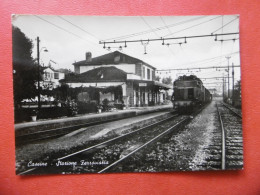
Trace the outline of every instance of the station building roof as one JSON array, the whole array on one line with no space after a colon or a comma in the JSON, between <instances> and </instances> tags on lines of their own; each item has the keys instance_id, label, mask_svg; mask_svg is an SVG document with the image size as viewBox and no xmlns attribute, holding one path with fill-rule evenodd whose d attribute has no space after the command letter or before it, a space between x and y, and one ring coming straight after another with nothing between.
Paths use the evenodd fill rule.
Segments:
<instances>
[{"instance_id":1,"label":"station building roof","mask_svg":"<svg viewBox=\"0 0 260 195\"><path fill-rule=\"evenodd\" d=\"M110 66L106 67L99 67L89 71L79 74L68 75L60 82L71 83L69 82L75 83L79 83L98 82L111 82L126 81L127 77L127 73L124 71L117 68L113 66Z\"/></svg>"},{"instance_id":2,"label":"station building roof","mask_svg":"<svg viewBox=\"0 0 260 195\"><path fill-rule=\"evenodd\" d=\"M60 80L61 83L91 83L118 82L122 82L131 81L135 84L141 86L156 86L162 89L170 89L173 87L168 85L161 83L157 81L145 80L127 79L127 73L124 71L113 66L102 66L80 74L70 74L66 75L65 79ZM143 84L145 83L145 85L139 85L140 83Z\"/></svg>"},{"instance_id":3,"label":"station building roof","mask_svg":"<svg viewBox=\"0 0 260 195\"><path fill-rule=\"evenodd\" d=\"M122 53L118 51L116 51L96 57L88 59L73 63L74 66L85 66L102 65L121 64L136 64L140 63L145 65L153 69L157 69L156 68L149 64L137 58L135 58L126 54Z\"/></svg>"}]
</instances>

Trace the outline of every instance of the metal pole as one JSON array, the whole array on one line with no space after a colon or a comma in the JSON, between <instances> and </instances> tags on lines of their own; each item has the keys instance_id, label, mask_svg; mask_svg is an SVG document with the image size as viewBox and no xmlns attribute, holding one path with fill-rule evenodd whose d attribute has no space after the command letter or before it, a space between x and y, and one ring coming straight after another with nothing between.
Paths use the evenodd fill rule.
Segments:
<instances>
[{"instance_id":1,"label":"metal pole","mask_svg":"<svg viewBox=\"0 0 260 195\"><path fill-rule=\"evenodd\" d=\"M232 105L234 105L234 63L232 63Z\"/></svg>"},{"instance_id":2,"label":"metal pole","mask_svg":"<svg viewBox=\"0 0 260 195\"><path fill-rule=\"evenodd\" d=\"M38 76L37 74L38 78L38 84L37 82L38 86L38 109L39 111L41 106L40 97L40 54L39 47L39 43L40 41L38 36L37 38L37 56L38 70Z\"/></svg>"},{"instance_id":3,"label":"metal pole","mask_svg":"<svg viewBox=\"0 0 260 195\"><path fill-rule=\"evenodd\" d=\"M225 88L224 83L225 85L224 75L223 77L223 102L224 100L224 94Z\"/></svg>"},{"instance_id":4,"label":"metal pole","mask_svg":"<svg viewBox=\"0 0 260 195\"><path fill-rule=\"evenodd\" d=\"M229 60L231 57L230 56L226 56L226 57L228 61L228 99L230 97L229 88L229 83L230 85L229 80Z\"/></svg>"}]
</instances>

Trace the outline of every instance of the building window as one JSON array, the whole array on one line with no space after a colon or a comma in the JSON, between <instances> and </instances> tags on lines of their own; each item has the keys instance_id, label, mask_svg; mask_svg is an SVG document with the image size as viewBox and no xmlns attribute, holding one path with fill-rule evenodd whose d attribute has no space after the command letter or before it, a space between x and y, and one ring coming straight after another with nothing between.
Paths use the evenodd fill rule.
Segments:
<instances>
[{"instance_id":1,"label":"building window","mask_svg":"<svg viewBox=\"0 0 260 195\"><path fill-rule=\"evenodd\" d=\"M44 80L49 80L50 78L50 73L49 72L45 72L44 75Z\"/></svg>"},{"instance_id":2,"label":"building window","mask_svg":"<svg viewBox=\"0 0 260 195\"><path fill-rule=\"evenodd\" d=\"M150 69L147 69L147 79L150 80Z\"/></svg>"},{"instance_id":3,"label":"building window","mask_svg":"<svg viewBox=\"0 0 260 195\"><path fill-rule=\"evenodd\" d=\"M59 73L54 73L54 79L59 79Z\"/></svg>"},{"instance_id":4,"label":"building window","mask_svg":"<svg viewBox=\"0 0 260 195\"><path fill-rule=\"evenodd\" d=\"M143 78L145 78L145 67L143 67Z\"/></svg>"}]
</instances>

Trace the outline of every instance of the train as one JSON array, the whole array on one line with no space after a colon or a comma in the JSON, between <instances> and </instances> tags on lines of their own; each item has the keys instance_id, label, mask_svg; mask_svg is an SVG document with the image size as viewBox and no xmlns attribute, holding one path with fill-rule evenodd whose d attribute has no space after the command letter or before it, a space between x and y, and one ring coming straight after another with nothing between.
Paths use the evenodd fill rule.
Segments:
<instances>
[{"instance_id":1,"label":"train","mask_svg":"<svg viewBox=\"0 0 260 195\"><path fill-rule=\"evenodd\" d=\"M212 94L203 85L203 83L197 76L193 75L188 75L190 76L182 75L184 76L179 76L173 83L173 91L172 98L173 108L179 112L180 113L191 113L195 111L197 109L210 102L211 102L212 98Z\"/></svg>"}]
</instances>

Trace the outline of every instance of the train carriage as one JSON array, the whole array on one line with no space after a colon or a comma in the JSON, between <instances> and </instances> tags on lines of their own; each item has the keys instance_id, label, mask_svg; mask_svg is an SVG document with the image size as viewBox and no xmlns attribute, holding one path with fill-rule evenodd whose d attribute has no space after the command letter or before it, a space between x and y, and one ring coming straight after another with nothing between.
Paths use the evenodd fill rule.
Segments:
<instances>
[{"instance_id":1,"label":"train carriage","mask_svg":"<svg viewBox=\"0 0 260 195\"><path fill-rule=\"evenodd\" d=\"M194 75L187 76L183 75L185 76L181 76L176 80L174 81L173 86L174 91L172 95L172 97L173 107L180 113L190 113L194 111L195 109L200 107L206 103L210 102L212 100L212 96L208 90L204 87L202 81Z\"/></svg>"}]
</instances>

